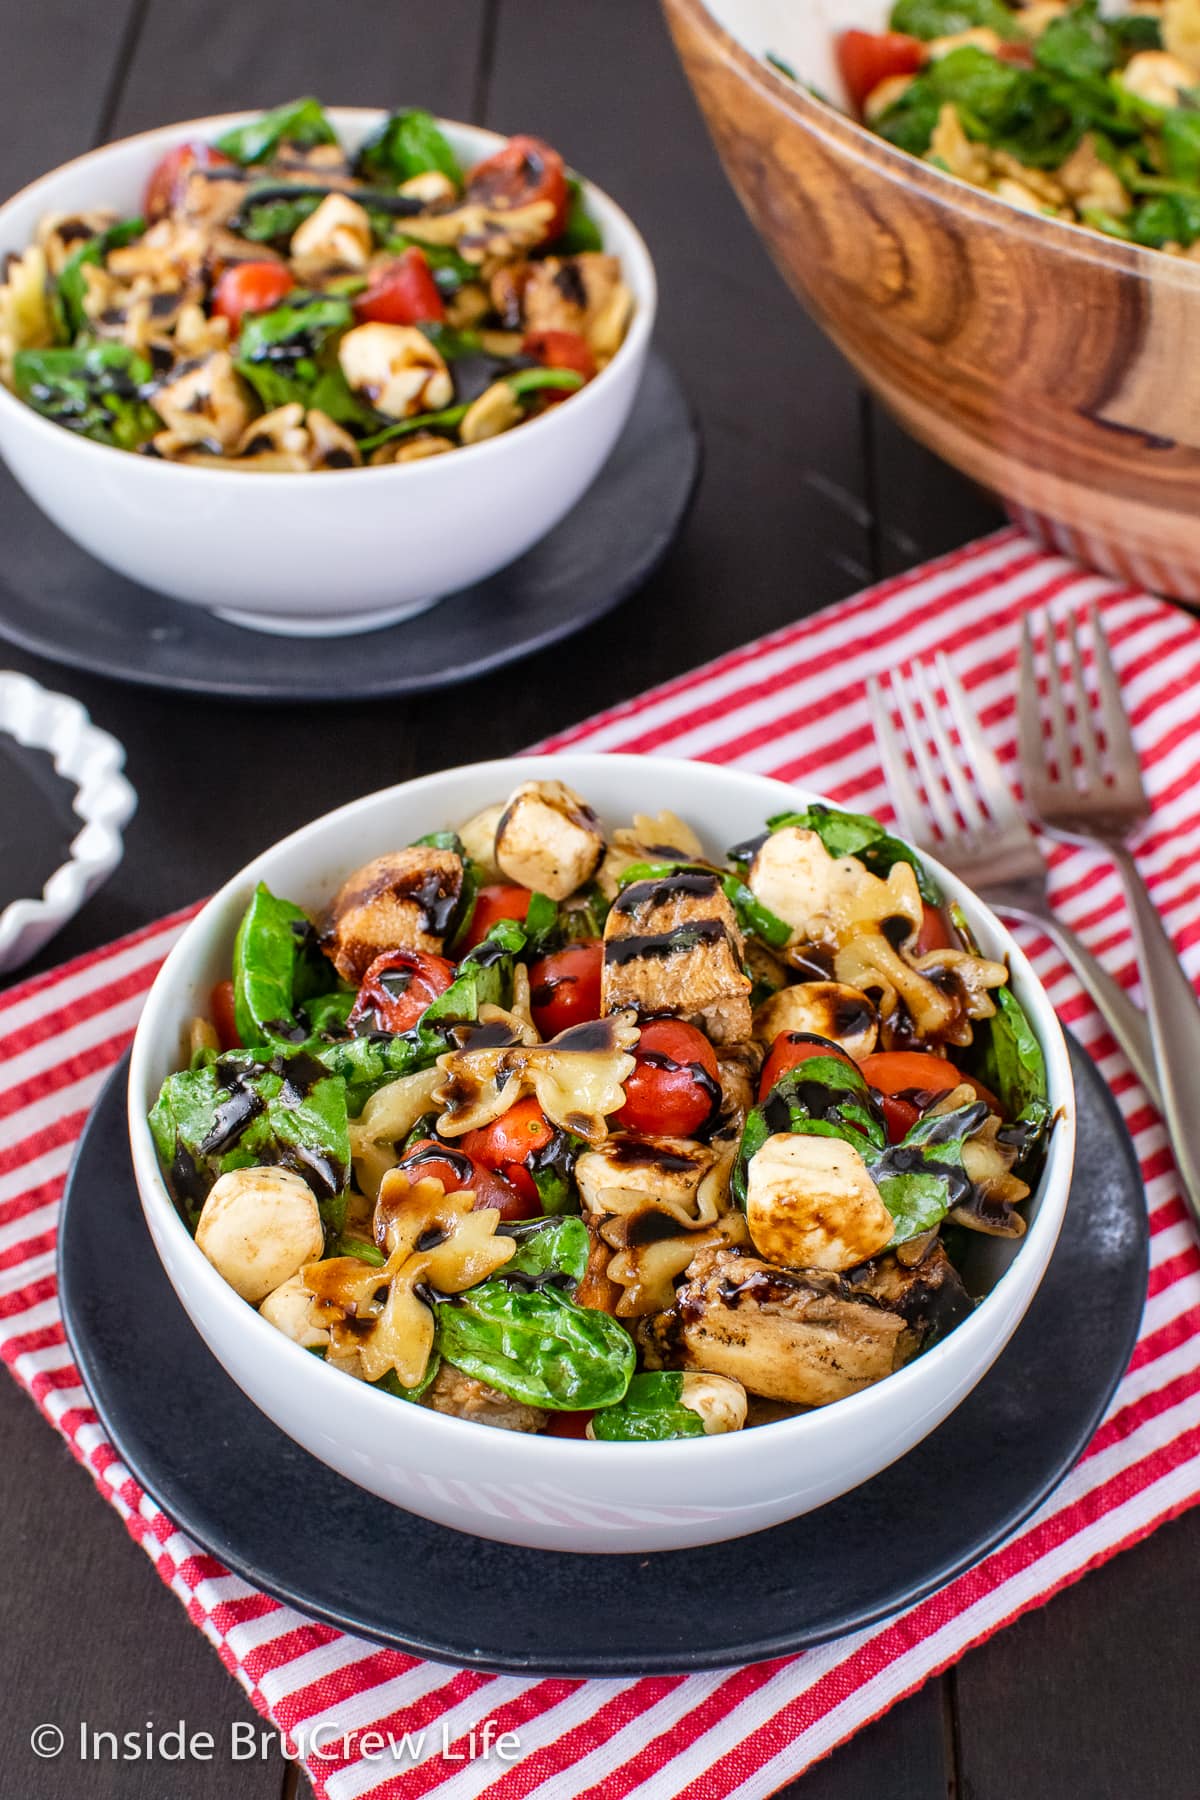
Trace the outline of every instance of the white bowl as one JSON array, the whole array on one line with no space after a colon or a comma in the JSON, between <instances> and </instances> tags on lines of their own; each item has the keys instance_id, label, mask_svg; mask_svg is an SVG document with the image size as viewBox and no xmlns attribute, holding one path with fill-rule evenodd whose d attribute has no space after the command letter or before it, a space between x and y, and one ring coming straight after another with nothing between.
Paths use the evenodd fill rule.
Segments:
<instances>
[{"instance_id":1,"label":"white bowl","mask_svg":"<svg viewBox=\"0 0 1200 1800\"><path fill-rule=\"evenodd\" d=\"M1043 1046L1056 1121L1042 1180L1027 1206L1029 1229L1020 1243L979 1239L988 1297L948 1338L884 1382L821 1410L741 1434L649 1444L595 1443L512 1433L455 1419L383 1394L321 1362L279 1333L236 1295L194 1245L167 1192L146 1118L163 1079L182 1064L184 1034L214 982L227 976L235 929L256 881L318 910L351 868L426 831L459 822L524 779L555 775L579 789L609 826L627 823L635 808L669 808L695 825L713 854L753 833L769 814L818 797L764 778L700 763L581 753L503 760L446 771L366 797L324 817L264 853L218 892L182 935L152 987L135 1039L129 1078L129 1121L135 1173L146 1219L170 1282L206 1343L240 1387L277 1426L348 1479L410 1511L480 1536L555 1550L639 1552L704 1544L757 1531L817 1507L875 1475L936 1428L988 1370L1026 1311L1054 1250L1067 1199L1074 1144L1074 1100L1067 1050L1053 1010L1024 955L1004 927L955 877L929 860L949 896L960 901L986 953L1008 958L1014 987Z\"/></svg>"},{"instance_id":2,"label":"white bowl","mask_svg":"<svg viewBox=\"0 0 1200 1800\"><path fill-rule=\"evenodd\" d=\"M561 520L596 477L628 417L640 379L656 312L656 283L649 252L629 217L602 192L585 182L584 196L608 249L618 256L637 304L625 342L602 373L565 403L500 437L417 463L303 475L187 467L142 457L82 438L47 420L0 385L0 451L17 480L54 523L100 560L137 582L260 630L299 635L333 635L380 627L424 610L439 598L479 581L518 558ZM77 158L31 184L0 208L0 257L27 247L44 212L106 206L137 214L148 173L169 148L188 139L210 140L256 113L239 113L199 119L142 133ZM447 137L466 165L487 156L506 140L489 131L442 120ZM351 152L385 115L372 109L332 108L328 116Z\"/></svg>"}]
</instances>

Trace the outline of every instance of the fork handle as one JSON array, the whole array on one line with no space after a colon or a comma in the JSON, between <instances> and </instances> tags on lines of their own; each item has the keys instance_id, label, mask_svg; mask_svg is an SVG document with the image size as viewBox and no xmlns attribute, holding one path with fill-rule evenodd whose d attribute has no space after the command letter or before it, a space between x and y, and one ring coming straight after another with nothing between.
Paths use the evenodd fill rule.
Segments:
<instances>
[{"instance_id":1,"label":"fork handle","mask_svg":"<svg viewBox=\"0 0 1200 1800\"><path fill-rule=\"evenodd\" d=\"M1048 904L1044 907L1002 905L999 909L1039 924L1055 942L1101 1013L1151 1101L1161 1113L1164 1106L1147 1017L1072 930L1062 922Z\"/></svg>"},{"instance_id":2,"label":"fork handle","mask_svg":"<svg viewBox=\"0 0 1200 1800\"><path fill-rule=\"evenodd\" d=\"M1133 922L1152 1041L1162 1094L1162 1108L1177 1166L1192 1213L1200 1224L1200 1157L1196 1127L1196 1072L1200 1064L1200 1004L1131 854L1121 843L1109 846L1124 885Z\"/></svg>"}]
</instances>

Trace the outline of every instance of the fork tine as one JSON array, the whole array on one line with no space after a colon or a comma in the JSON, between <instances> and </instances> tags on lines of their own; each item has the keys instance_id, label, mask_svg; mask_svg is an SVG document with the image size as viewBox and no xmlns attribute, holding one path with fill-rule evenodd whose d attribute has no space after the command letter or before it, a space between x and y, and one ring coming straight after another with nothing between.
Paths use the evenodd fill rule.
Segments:
<instances>
[{"instance_id":1,"label":"fork tine","mask_svg":"<svg viewBox=\"0 0 1200 1800\"><path fill-rule=\"evenodd\" d=\"M919 718L912 689L899 671L892 671L892 684L902 722L925 794L926 806L942 838L952 838L956 831L956 820L935 766L929 754L925 731Z\"/></svg>"},{"instance_id":2,"label":"fork tine","mask_svg":"<svg viewBox=\"0 0 1200 1800\"><path fill-rule=\"evenodd\" d=\"M1068 729L1062 674L1060 668L1058 643L1054 620L1047 610L1038 615L1044 641L1047 676L1047 696L1049 709L1050 745L1057 768L1058 782L1064 786L1074 787L1074 760Z\"/></svg>"},{"instance_id":3,"label":"fork tine","mask_svg":"<svg viewBox=\"0 0 1200 1800\"><path fill-rule=\"evenodd\" d=\"M970 780L963 770L961 755L955 746L945 714L938 706L929 669L923 662L913 664L913 675L933 744L934 753L949 783L950 789L969 834L976 834L985 828L985 819Z\"/></svg>"},{"instance_id":4,"label":"fork tine","mask_svg":"<svg viewBox=\"0 0 1200 1800\"><path fill-rule=\"evenodd\" d=\"M961 744L988 812L995 825L1004 831L1019 831L1032 842L1032 832L1016 804L1004 773L981 724L971 709L964 689L946 653L942 651L937 654L937 667Z\"/></svg>"},{"instance_id":5,"label":"fork tine","mask_svg":"<svg viewBox=\"0 0 1200 1800\"><path fill-rule=\"evenodd\" d=\"M1117 787L1129 785L1140 801L1145 802L1145 790L1140 761L1133 739L1118 677L1113 664L1109 645L1095 604L1088 609L1101 710L1109 763Z\"/></svg>"},{"instance_id":6,"label":"fork tine","mask_svg":"<svg viewBox=\"0 0 1200 1800\"><path fill-rule=\"evenodd\" d=\"M874 731L889 795L903 835L918 844L929 836L904 748L893 726L890 696L879 679L873 676L867 680L867 693Z\"/></svg>"},{"instance_id":7,"label":"fork tine","mask_svg":"<svg viewBox=\"0 0 1200 1800\"><path fill-rule=\"evenodd\" d=\"M1023 787L1027 801L1035 813L1045 813L1049 796L1049 785L1045 772L1045 745L1037 685L1037 676L1031 615L1025 614L1021 624L1018 690L1018 743Z\"/></svg>"},{"instance_id":8,"label":"fork tine","mask_svg":"<svg viewBox=\"0 0 1200 1800\"><path fill-rule=\"evenodd\" d=\"M1068 622L1069 660L1076 736L1080 747L1082 761L1081 788L1084 794L1104 785L1104 779L1093 718L1093 711L1085 677L1076 618L1072 615Z\"/></svg>"}]
</instances>

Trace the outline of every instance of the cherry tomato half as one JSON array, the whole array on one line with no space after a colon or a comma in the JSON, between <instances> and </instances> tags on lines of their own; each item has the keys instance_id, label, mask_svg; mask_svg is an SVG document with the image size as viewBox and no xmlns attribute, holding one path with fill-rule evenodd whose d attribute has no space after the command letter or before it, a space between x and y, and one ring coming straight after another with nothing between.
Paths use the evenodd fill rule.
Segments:
<instances>
[{"instance_id":1,"label":"cherry tomato half","mask_svg":"<svg viewBox=\"0 0 1200 1800\"><path fill-rule=\"evenodd\" d=\"M759 1087L759 1101L764 1100L778 1081L789 1071L805 1061L815 1057L833 1057L856 1067L853 1058L839 1045L818 1035L796 1031L783 1031L776 1036L761 1073Z\"/></svg>"},{"instance_id":2,"label":"cherry tomato half","mask_svg":"<svg viewBox=\"0 0 1200 1800\"><path fill-rule=\"evenodd\" d=\"M491 927L501 919L510 918L524 922L532 895L531 890L517 885L493 884L481 887L478 891L470 923L463 941L463 950L473 948L484 939Z\"/></svg>"},{"instance_id":3,"label":"cherry tomato half","mask_svg":"<svg viewBox=\"0 0 1200 1800\"><path fill-rule=\"evenodd\" d=\"M940 908L925 904L922 911L922 920L915 939L914 954L922 955L934 950L955 947L955 939L945 916Z\"/></svg>"},{"instance_id":4,"label":"cherry tomato half","mask_svg":"<svg viewBox=\"0 0 1200 1800\"><path fill-rule=\"evenodd\" d=\"M544 367L575 371L587 382L597 374L597 367L594 355L587 341L581 334L567 330L549 328L526 333L521 350Z\"/></svg>"},{"instance_id":5,"label":"cherry tomato half","mask_svg":"<svg viewBox=\"0 0 1200 1800\"><path fill-rule=\"evenodd\" d=\"M925 61L926 51L920 40L902 33L875 33L853 29L842 33L837 41L837 59L848 93L856 108L861 111L867 97L881 82L890 77L915 73Z\"/></svg>"},{"instance_id":6,"label":"cherry tomato half","mask_svg":"<svg viewBox=\"0 0 1200 1800\"><path fill-rule=\"evenodd\" d=\"M428 1006L450 986L455 976L455 964L444 958L410 949L398 948L382 952L367 968L347 1021L351 1028L364 1021L373 1029L394 1033L406 1032L415 1025Z\"/></svg>"},{"instance_id":7,"label":"cherry tomato half","mask_svg":"<svg viewBox=\"0 0 1200 1800\"><path fill-rule=\"evenodd\" d=\"M424 253L417 246L410 246L399 256L372 270L366 290L354 302L355 315L362 321L409 325L428 322L444 322L446 315L445 304Z\"/></svg>"},{"instance_id":8,"label":"cherry tomato half","mask_svg":"<svg viewBox=\"0 0 1200 1800\"><path fill-rule=\"evenodd\" d=\"M603 964L603 944L598 940L587 940L570 945L532 963L529 969L532 1016L543 1038L551 1038L572 1025L601 1017L601 984Z\"/></svg>"},{"instance_id":9,"label":"cherry tomato half","mask_svg":"<svg viewBox=\"0 0 1200 1800\"><path fill-rule=\"evenodd\" d=\"M438 1179L446 1193L474 1191L476 1210L491 1208L497 1209L503 1219L514 1220L535 1216L541 1212L541 1206L534 1187L532 1201L500 1174L486 1167L455 1145L448 1145L430 1137L414 1144L398 1166L414 1182L424 1178Z\"/></svg>"},{"instance_id":10,"label":"cherry tomato half","mask_svg":"<svg viewBox=\"0 0 1200 1800\"><path fill-rule=\"evenodd\" d=\"M459 1141L462 1151L487 1168L507 1171L509 1166L523 1166L530 1156L547 1146L556 1134L536 1098L529 1096L518 1101L490 1125L465 1133Z\"/></svg>"},{"instance_id":11,"label":"cherry tomato half","mask_svg":"<svg viewBox=\"0 0 1200 1800\"><path fill-rule=\"evenodd\" d=\"M234 985L230 979L216 984L212 990L210 998L210 1010L220 1046L223 1051L240 1048L242 1043L236 1022L234 991Z\"/></svg>"},{"instance_id":12,"label":"cherry tomato half","mask_svg":"<svg viewBox=\"0 0 1200 1800\"><path fill-rule=\"evenodd\" d=\"M213 291L212 313L229 319L236 332L243 314L267 311L276 306L295 285L294 277L283 263L263 260L234 263L227 267L218 280Z\"/></svg>"},{"instance_id":13,"label":"cherry tomato half","mask_svg":"<svg viewBox=\"0 0 1200 1800\"><path fill-rule=\"evenodd\" d=\"M231 158L201 142L185 142L169 151L161 158L149 177L143 198L143 211L148 222L167 215L182 199L189 176L194 169L233 166Z\"/></svg>"},{"instance_id":14,"label":"cherry tomato half","mask_svg":"<svg viewBox=\"0 0 1200 1800\"><path fill-rule=\"evenodd\" d=\"M673 1018L657 1018L642 1025L635 1055L635 1067L625 1084L625 1102L616 1121L627 1131L657 1135L690 1137L711 1117L717 1096L718 1065L714 1051L701 1030Z\"/></svg>"},{"instance_id":15,"label":"cherry tomato half","mask_svg":"<svg viewBox=\"0 0 1200 1800\"><path fill-rule=\"evenodd\" d=\"M977 1096L999 1113L1000 1106L988 1089L944 1058L930 1052L912 1051L879 1052L865 1059L861 1066L864 1077L883 1097L883 1109L890 1142L899 1141L919 1118L923 1109L910 1096L942 1095L965 1082L971 1085Z\"/></svg>"},{"instance_id":16,"label":"cherry tomato half","mask_svg":"<svg viewBox=\"0 0 1200 1800\"><path fill-rule=\"evenodd\" d=\"M516 135L500 151L476 165L467 178L466 198L469 203L481 204L498 211L527 207L538 201L550 201L554 209L548 220L543 241L549 241L560 235L565 225L569 206L569 192L562 158L552 147L536 137Z\"/></svg>"}]
</instances>

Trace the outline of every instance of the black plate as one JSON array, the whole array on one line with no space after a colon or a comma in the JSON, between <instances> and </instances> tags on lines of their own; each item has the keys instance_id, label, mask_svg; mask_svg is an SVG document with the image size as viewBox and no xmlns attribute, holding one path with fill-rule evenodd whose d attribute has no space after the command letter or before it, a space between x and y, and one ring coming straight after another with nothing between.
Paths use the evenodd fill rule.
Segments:
<instances>
[{"instance_id":1,"label":"black plate","mask_svg":"<svg viewBox=\"0 0 1200 1800\"><path fill-rule=\"evenodd\" d=\"M676 378L661 357L652 353L626 429L596 481L566 519L519 561L408 622L354 636L300 639L252 632L136 585L94 560L52 525L9 475L0 469L0 533L6 548L0 571L0 637L53 662L138 685L254 701L337 701L423 692L491 671L574 633L620 603L646 582L678 535L698 481L702 459L698 426Z\"/></svg>"},{"instance_id":2,"label":"black plate","mask_svg":"<svg viewBox=\"0 0 1200 1800\"><path fill-rule=\"evenodd\" d=\"M173 1295L144 1225L130 1167L125 1114L126 1064L120 1064L85 1128L68 1184L59 1236L60 1296L70 1344L97 1411L131 1471L191 1538L249 1581L308 1614L360 1635L445 1662L520 1673L617 1676L729 1666L796 1651L887 1617L947 1582L1001 1541L1043 1501L1086 1446L1132 1354L1146 1290L1148 1235L1144 1195L1134 1152L1114 1103L1087 1055L1071 1044L1079 1106L1079 1153L1065 1226L1048 1272L1025 1320L993 1370L940 1428L893 1467L845 1497L784 1526L710 1548L645 1556L577 1556L516 1548L468 1537L403 1512L359 1489L309 1456L258 1413L208 1352Z\"/></svg>"}]
</instances>

